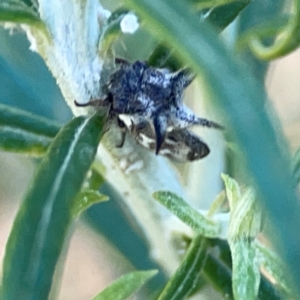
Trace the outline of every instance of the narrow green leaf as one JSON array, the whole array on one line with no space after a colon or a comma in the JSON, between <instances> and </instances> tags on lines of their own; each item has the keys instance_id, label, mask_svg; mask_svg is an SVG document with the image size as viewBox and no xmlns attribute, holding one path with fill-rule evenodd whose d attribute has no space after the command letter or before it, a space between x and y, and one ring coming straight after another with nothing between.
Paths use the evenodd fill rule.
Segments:
<instances>
[{"instance_id":1,"label":"narrow green leaf","mask_svg":"<svg viewBox=\"0 0 300 300\"><path fill-rule=\"evenodd\" d=\"M232 260L230 248L228 243L227 240L221 239L209 239L209 241L208 241L211 247L215 249L218 248L219 257L226 266L231 269L232 265Z\"/></svg>"},{"instance_id":2,"label":"narrow green leaf","mask_svg":"<svg viewBox=\"0 0 300 300\"><path fill-rule=\"evenodd\" d=\"M132 294L138 290L152 277L157 274L158 270L152 270L150 271L137 271L124 275L116 281L93 298L93 300L124 300L128 298Z\"/></svg>"},{"instance_id":3,"label":"narrow green leaf","mask_svg":"<svg viewBox=\"0 0 300 300\"><path fill-rule=\"evenodd\" d=\"M105 181L105 178L97 171L95 171L101 169L100 163L98 160L98 164L96 167L96 161L93 165L91 171L88 175L88 187L89 189L98 190ZM104 170L102 174L106 172Z\"/></svg>"},{"instance_id":4,"label":"narrow green leaf","mask_svg":"<svg viewBox=\"0 0 300 300\"><path fill-rule=\"evenodd\" d=\"M300 228L300 207L294 190L292 186L292 177L290 173L287 147L279 126L274 127L266 111L266 94L263 88L241 62L237 61L237 57L232 54L218 38L216 33L206 24L199 24L197 16L190 13L190 8L184 1L176 0L126 0L127 5L132 8L143 18L148 29L156 36L163 39L176 50L182 59L191 66L201 77L207 85L209 94L223 110L223 115L228 116L227 120L234 129L234 135L244 155L246 166L253 177L253 181L260 194L260 198L268 212L271 221L274 227L273 236L276 245L281 252L293 277L295 289L300 293L300 287L297 283L300 276L300 266L295 267L295 261L300 261L300 243L299 234L296 228Z\"/></svg>"},{"instance_id":5,"label":"narrow green leaf","mask_svg":"<svg viewBox=\"0 0 300 300\"><path fill-rule=\"evenodd\" d=\"M254 36L256 36L262 39L271 38L272 36L272 38L277 35L287 26L288 22L288 18L285 16L279 16L274 19L269 20L264 22L263 27L261 26L263 25L258 25L253 27L241 35L238 40L236 46L237 51L241 52L243 50L247 47L249 46L249 40Z\"/></svg>"},{"instance_id":6,"label":"narrow green leaf","mask_svg":"<svg viewBox=\"0 0 300 300\"><path fill-rule=\"evenodd\" d=\"M199 234L206 237L217 237L220 232L220 226L211 220L203 216L196 210L187 204L184 200L173 193L165 191L158 191L153 194L153 197L173 213L181 220L193 229Z\"/></svg>"},{"instance_id":7,"label":"narrow green leaf","mask_svg":"<svg viewBox=\"0 0 300 300\"><path fill-rule=\"evenodd\" d=\"M230 4L234 2L247 2L247 0L189 0L192 1L194 5L193 6L199 9L210 8L211 8L224 5Z\"/></svg>"},{"instance_id":8,"label":"narrow green leaf","mask_svg":"<svg viewBox=\"0 0 300 300\"><path fill-rule=\"evenodd\" d=\"M232 283L234 298L235 300L256 299L258 292L260 280L260 273L258 260L256 256L255 241L248 237L242 237L229 241L232 257Z\"/></svg>"},{"instance_id":9,"label":"narrow green leaf","mask_svg":"<svg viewBox=\"0 0 300 300\"><path fill-rule=\"evenodd\" d=\"M212 218L214 214L218 212L222 207L226 201L226 194L224 190L222 190L216 197L210 206L209 211L207 213L207 217Z\"/></svg>"},{"instance_id":10,"label":"narrow green leaf","mask_svg":"<svg viewBox=\"0 0 300 300\"><path fill-rule=\"evenodd\" d=\"M94 204L101 202L106 201L110 198L109 197L100 193L99 191L90 189L84 189L79 192L79 193L74 201L74 203L72 209L72 214L74 218L79 216L83 211L87 209Z\"/></svg>"},{"instance_id":11,"label":"narrow green leaf","mask_svg":"<svg viewBox=\"0 0 300 300\"><path fill-rule=\"evenodd\" d=\"M292 291L291 287L289 285L288 275L286 271L283 263L276 253L269 249L263 245L257 242L255 246L256 246L257 254L259 258L259 262L260 262L271 277L275 280L277 284L289 294L291 295Z\"/></svg>"},{"instance_id":12,"label":"narrow green leaf","mask_svg":"<svg viewBox=\"0 0 300 300\"><path fill-rule=\"evenodd\" d=\"M228 232L228 240L235 240L236 238L249 239L253 239L257 236L260 231L261 223L261 211L255 198L255 194L252 188L247 188L241 189L236 181L228 176L229 175L222 174L223 182L224 180L226 194L229 202L230 208L230 222Z\"/></svg>"},{"instance_id":13,"label":"narrow green leaf","mask_svg":"<svg viewBox=\"0 0 300 300\"><path fill-rule=\"evenodd\" d=\"M258 298L258 299L263 300L267 299L270 300L282 300L284 299L280 294L277 288L262 274L261 275L261 279L259 287ZM214 249L218 248L219 256L222 261L218 263L218 261L216 261L217 265L224 263L227 267L231 269L232 267L232 258L230 248L226 240L216 239L209 239L208 242ZM217 273L215 277L218 277ZM210 275L213 276L213 274ZM212 270L211 273L213 272Z\"/></svg>"},{"instance_id":14,"label":"narrow green leaf","mask_svg":"<svg viewBox=\"0 0 300 300\"><path fill-rule=\"evenodd\" d=\"M45 136L51 138L55 137L58 132L62 126L62 125L56 122L33 114L26 111L9 106L8 105L0 104L0 126L5 126L17 128L36 134Z\"/></svg>"},{"instance_id":15,"label":"narrow green leaf","mask_svg":"<svg viewBox=\"0 0 300 300\"><path fill-rule=\"evenodd\" d=\"M252 1L239 16L239 20L236 24L236 30L237 38L242 36L253 28L262 24L264 24L265 27L270 20L276 20L281 19L286 7L286 0L266 0L262 1ZM255 57L251 51L247 49L239 54L241 58L250 71L251 71L259 82L264 82L267 70L268 70L268 61L262 61ZM267 38L265 42L272 43L273 38ZM275 37L274 33L272 36Z\"/></svg>"},{"instance_id":16,"label":"narrow green leaf","mask_svg":"<svg viewBox=\"0 0 300 300\"><path fill-rule=\"evenodd\" d=\"M203 22L208 22L214 26L218 31L221 31L227 27L240 13L250 2L250 0L246 0L244 1L239 1L232 3L220 6L215 7L205 14L205 17L203 18ZM182 64L176 56L173 50L167 47L164 43L160 43L154 50L150 57L149 56L148 62L150 65L163 68L166 67L173 71L175 71L182 68Z\"/></svg>"},{"instance_id":17,"label":"narrow green leaf","mask_svg":"<svg viewBox=\"0 0 300 300\"><path fill-rule=\"evenodd\" d=\"M0 149L6 151L25 154L35 156L43 155L46 151L52 141L52 139L41 135L37 135L17 128L6 127L4 126L0 126Z\"/></svg>"},{"instance_id":18,"label":"narrow green leaf","mask_svg":"<svg viewBox=\"0 0 300 300\"><path fill-rule=\"evenodd\" d=\"M282 16L283 11L286 7L286 0L278 0L274 2L273 0L264 0L264 2L258 1L252 1L249 5L241 15L240 18L241 24L238 24L241 33L245 32L254 26L256 26L263 23L263 22L267 22L272 19L276 19L276 17Z\"/></svg>"},{"instance_id":19,"label":"narrow green leaf","mask_svg":"<svg viewBox=\"0 0 300 300\"><path fill-rule=\"evenodd\" d=\"M206 247L205 240L200 234L193 239L185 256L183 260L178 268L175 273L168 282L162 292L158 298L158 300L176 300L185 299L190 293L198 282L202 268L205 263L206 257Z\"/></svg>"},{"instance_id":20,"label":"narrow green leaf","mask_svg":"<svg viewBox=\"0 0 300 300\"><path fill-rule=\"evenodd\" d=\"M173 50L169 48L163 43L159 43L152 53L148 59L148 64L155 67L163 68L167 68L172 71L176 71L182 67L182 63L178 60L178 58L174 56Z\"/></svg>"},{"instance_id":21,"label":"narrow green leaf","mask_svg":"<svg viewBox=\"0 0 300 300\"><path fill-rule=\"evenodd\" d=\"M37 155L41 155L45 153L51 142L53 137L58 133L60 126L56 123L24 111L0 104L0 150L23 153L36 156Z\"/></svg>"},{"instance_id":22,"label":"narrow green leaf","mask_svg":"<svg viewBox=\"0 0 300 300\"><path fill-rule=\"evenodd\" d=\"M251 0L247 0L243 1L236 1L232 3L219 6L214 8L210 11L204 21L208 21L220 31L221 31L227 27L230 23L232 23L245 7L249 4Z\"/></svg>"},{"instance_id":23,"label":"narrow green leaf","mask_svg":"<svg viewBox=\"0 0 300 300\"><path fill-rule=\"evenodd\" d=\"M261 213L256 201L253 190L249 188L241 190L236 181L228 176L223 174L222 177L224 181L226 192L230 207L230 222L228 232L228 242L230 246L232 259L232 283L234 296L236 300L251 299L256 299L258 293L260 278L259 262L256 254L255 239L260 231L260 225Z\"/></svg>"},{"instance_id":24,"label":"narrow green leaf","mask_svg":"<svg viewBox=\"0 0 300 300\"><path fill-rule=\"evenodd\" d=\"M208 254L203 270L204 277L212 284L215 289L221 293L224 298L225 299L232 300L234 299L232 290L231 271L218 259L212 255Z\"/></svg>"},{"instance_id":25,"label":"narrow green leaf","mask_svg":"<svg viewBox=\"0 0 300 300\"><path fill-rule=\"evenodd\" d=\"M23 24L42 26L44 26L38 15L29 7L20 1L14 1L12 0L8 1L2 0L0 3L0 21L3 22L9 22Z\"/></svg>"},{"instance_id":26,"label":"narrow green leaf","mask_svg":"<svg viewBox=\"0 0 300 300\"><path fill-rule=\"evenodd\" d=\"M74 200L81 187L86 174L94 158L101 135L101 131L103 123L99 116L94 115L90 118L79 117L72 120L59 132L38 168L16 217L6 246L3 270L3 280L2 299L11 300L17 299L36 300L47 299L56 263L60 254L68 228L72 219L72 209Z\"/></svg>"},{"instance_id":27,"label":"narrow green leaf","mask_svg":"<svg viewBox=\"0 0 300 300\"><path fill-rule=\"evenodd\" d=\"M282 300L284 299L280 294L278 290L275 285L270 282L262 273L261 275L261 279L259 287L258 298L258 299L263 300L267 299L270 300ZM226 240L216 239L209 239L208 242L214 249L218 248L219 256L222 261L217 265L224 263L227 267L231 269L232 267L232 258L230 248ZM217 273L216 276L218 277Z\"/></svg>"},{"instance_id":28,"label":"narrow green leaf","mask_svg":"<svg viewBox=\"0 0 300 300\"><path fill-rule=\"evenodd\" d=\"M300 43L300 36L299 32L300 28L300 0L293 0L293 10L292 15L289 20L287 24L278 35L274 43L270 46L265 46L262 42L260 36L255 34L249 35L248 43L250 48L257 57L268 60L277 58L285 55L296 49ZM261 29L264 31L264 24Z\"/></svg>"}]
</instances>

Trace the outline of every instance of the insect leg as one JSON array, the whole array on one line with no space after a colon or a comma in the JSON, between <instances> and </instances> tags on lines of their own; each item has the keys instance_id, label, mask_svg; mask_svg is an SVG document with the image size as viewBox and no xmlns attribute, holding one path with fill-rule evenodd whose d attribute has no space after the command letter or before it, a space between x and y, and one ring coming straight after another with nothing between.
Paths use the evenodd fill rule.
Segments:
<instances>
[{"instance_id":1,"label":"insect leg","mask_svg":"<svg viewBox=\"0 0 300 300\"><path fill-rule=\"evenodd\" d=\"M166 136L167 124L167 120L165 116L159 115L154 118L153 123L155 131L156 139L156 155L158 154L164 141Z\"/></svg>"},{"instance_id":2,"label":"insect leg","mask_svg":"<svg viewBox=\"0 0 300 300\"><path fill-rule=\"evenodd\" d=\"M183 91L187 86L189 86L194 79L195 77L195 75L192 75L187 69L183 69L174 74L173 80L175 81L177 86Z\"/></svg>"},{"instance_id":3,"label":"insect leg","mask_svg":"<svg viewBox=\"0 0 300 300\"><path fill-rule=\"evenodd\" d=\"M108 105L109 105L110 102L109 102L108 98L104 98L106 99L99 99L90 101L86 103L80 103L75 100L74 101L75 105L79 107L96 106L100 107L104 107Z\"/></svg>"},{"instance_id":4,"label":"insect leg","mask_svg":"<svg viewBox=\"0 0 300 300\"><path fill-rule=\"evenodd\" d=\"M224 128L223 126L215 122L205 119L202 118L198 118L197 122L194 123L194 124L206 127L218 129L223 130Z\"/></svg>"},{"instance_id":5,"label":"insect leg","mask_svg":"<svg viewBox=\"0 0 300 300\"><path fill-rule=\"evenodd\" d=\"M115 64L125 65L129 66L127 65L130 65L130 63L124 59L120 58L115 58Z\"/></svg>"},{"instance_id":6,"label":"insect leg","mask_svg":"<svg viewBox=\"0 0 300 300\"><path fill-rule=\"evenodd\" d=\"M120 143L116 144L117 149L118 148L122 148L124 146L126 135L126 127L124 123L125 122L122 122L118 117L118 126L120 127L121 131L121 139Z\"/></svg>"},{"instance_id":7,"label":"insect leg","mask_svg":"<svg viewBox=\"0 0 300 300\"><path fill-rule=\"evenodd\" d=\"M124 145L126 137L126 132L127 131L123 130L121 132L121 141L117 144L115 145L117 149L118 148L122 148Z\"/></svg>"}]
</instances>

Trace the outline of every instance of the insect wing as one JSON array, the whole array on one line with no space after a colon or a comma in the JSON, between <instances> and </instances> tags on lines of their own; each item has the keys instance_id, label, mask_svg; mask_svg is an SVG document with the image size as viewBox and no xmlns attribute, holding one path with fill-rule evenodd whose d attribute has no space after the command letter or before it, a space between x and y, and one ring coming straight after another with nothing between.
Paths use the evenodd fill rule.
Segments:
<instances>
[{"instance_id":1,"label":"insect wing","mask_svg":"<svg viewBox=\"0 0 300 300\"><path fill-rule=\"evenodd\" d=\"M159 153L160 154L181 162L192 161L198 160L207 156L210 152L210 150L206 143L204 143L197 135L186 129L181 130L176 130L169 132L165 140L164 144L163 144Z\"/></svg>"}]
</instances>

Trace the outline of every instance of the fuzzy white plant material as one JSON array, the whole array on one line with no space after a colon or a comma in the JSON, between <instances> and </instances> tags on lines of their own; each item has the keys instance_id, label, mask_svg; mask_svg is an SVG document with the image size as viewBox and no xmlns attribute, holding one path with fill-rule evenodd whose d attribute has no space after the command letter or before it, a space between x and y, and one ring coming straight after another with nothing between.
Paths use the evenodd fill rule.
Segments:
<instances>
[{"instance_id":1,"label":"fuzzy white plant material","mask_svg":"<svg viewBox=\"0 0 300 300\"><path fill-rule=\"evenodd\" d=\"M132 13L127 13L123 18L120 24L121 30L123 33L127 33L132 34L136 32L139 27L139 24L137 16Z\"/></svg>"}]
</instances>

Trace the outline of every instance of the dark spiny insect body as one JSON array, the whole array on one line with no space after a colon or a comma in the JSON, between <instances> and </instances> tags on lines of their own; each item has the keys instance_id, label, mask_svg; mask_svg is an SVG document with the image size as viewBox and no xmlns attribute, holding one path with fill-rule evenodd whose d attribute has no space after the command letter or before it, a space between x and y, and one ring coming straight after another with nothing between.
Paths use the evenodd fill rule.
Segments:
<instances>
[{"instance_id":1,"label":"dark spiny insect body","mask_svg":"<svg viewBox=\"0 0 300 300\"><path fill-rule=\"evenodd\" d=\"M132 64L122 59L116 59L116 63L119 67L117 71L112 74L106 87L107 91L107 97L103 100L95 100L83 105L76 103L76 105L81 106L91 105L95 106L108 107L108 115L109 119L117 118L119 126L123 131L122 140L119 146L122 146L124 142L126 131L130 133L135 139L140 144L156 153L181 161L193 161L204 157L208 155L210 151L207 145L197 136L187 129L193 125L198 125L220 129L223 127L214 122L197 117L193 112L184 105L182 99L184 89L192 82L193 77L184 70L172 73L167 69L159 69L147 66L146 62L138 61Z\"/></svg>"}]
</instances>

